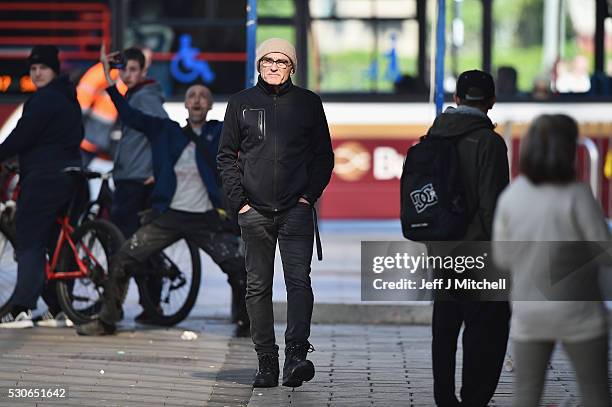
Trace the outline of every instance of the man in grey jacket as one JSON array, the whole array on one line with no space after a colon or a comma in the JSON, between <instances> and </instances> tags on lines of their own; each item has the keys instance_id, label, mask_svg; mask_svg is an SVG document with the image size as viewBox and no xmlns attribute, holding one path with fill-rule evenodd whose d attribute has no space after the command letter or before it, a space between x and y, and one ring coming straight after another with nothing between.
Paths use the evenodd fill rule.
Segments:
<instances>
[{"instance_id":1,"label":"man in grey jacket","mask_svg":"<svg viewBox=\"0 0 612 407\"><path fill-rule=\"evenodd\" d=\"M126 238L132 236L140 226L138 213L148 208L154 182L151 145L145 135L139 131L123 124L122 129L122 136L119 142L114 159L113 177L115 184L111 214L111 219L120 229ZM167 114L163 108L164 101L161 90L161 86L153 80L147 79L147 67L144 53L138 48L128 48L122 52L123 58L120 74L121 79L128 87L126 97L131 107L146 114L162 118L168 118ZM147 316L144 312L135 318L140 322L148 322ZM152 280L149 284L156 284Z\"/></svg>"}]
</instances>

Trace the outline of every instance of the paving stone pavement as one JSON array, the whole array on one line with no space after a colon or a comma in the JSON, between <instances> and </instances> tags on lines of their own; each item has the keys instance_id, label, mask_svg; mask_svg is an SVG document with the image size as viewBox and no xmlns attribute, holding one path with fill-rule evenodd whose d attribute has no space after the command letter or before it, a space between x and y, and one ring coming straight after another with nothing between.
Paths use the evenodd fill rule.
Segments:
<instances>
[{"instance_id":1,"label":"paving stone pavement","mask_svg":"<svg viewBox=\"0 0 612 407\"><path fill-rule=\"evenodd\" d=\"M317 350L309 355L318 370L315 379L299 388L252 389L250 385L256 366L256 358L249 339L231 339L232 327L226 321L192 318L173 329L152 329L126 323L116 337L78 337L72 329L37 328L26 330L0 330L0 406L244 406L259 407L294 406L432 406L430 350L430 326L352 325L313 325L311 340ZM571 367L564 354L557 349L549 369L543 405L579 400ZM69 398L58 400L8 399L8 388L67 388ZM512 393L512 372L504 371L492 406L509 406ZM193 330L199 337L191 342L180 339L183 330ZM284 326L277 324L277 338L282 338Z\"/></svg>"},{"instance_id":2,"label":"paving stone pavement","mask_svg":"<svg viewBox=\"0 0 612 407\"><path fill-rule=\"evenodd\" d=\"M118 335L105 337L80 337L70 328L42 328L0 331L0 406L204 406L246 406L251 393L250 385L256 364L250 339L231 339L232 325L225 323L191 320L179 329L149 329L133 326L123 327ZM20 400L8 398L8 390L10 388L66 388L69 397L65 399L47 400L36 399ZM192 341L181 340L183 329L195 330L199 337Z\"/></svg>"},{"instance_id":3,"label":"paving stone pavement","mask_svg":"<svg viewBox=\"0 0 612 407\"><path fill-rule=\"evenodd\" d=\"M433 406L430 342L430 326L334 325L315 325L312 330L311 341L317 350L308 356L315 364L317 371L315 378L301 388L291 389L281 387L270 389L255 389L248 407L305 406L377 406L386 407L399 406L408 407ZM579 396L572 368L561 349L557 347L549 367L542 405L558 405L565 401L569 407L579 404ZM491 407L511 406L513 375L511 368L511 348L509 348L507 362L494 397L490 404ZM457 382L460 386L461 341L459 342ZM282 332L277 325L277 338L282 338Z\"/></svg>"}]
</instances>

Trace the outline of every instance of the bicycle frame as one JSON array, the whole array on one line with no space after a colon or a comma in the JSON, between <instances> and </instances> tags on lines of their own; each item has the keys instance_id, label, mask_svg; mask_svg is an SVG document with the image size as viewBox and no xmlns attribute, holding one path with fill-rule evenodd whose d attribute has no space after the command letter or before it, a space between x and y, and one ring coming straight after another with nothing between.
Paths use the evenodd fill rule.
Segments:
<instances>
[{"instance_id":1,"label":"bicycle frame","mask_svg":"<svg viewBox=\"0 0 612 407\"><path fill-rule=\"evenodd\" d=\"M74 227L70 225L70 220L68 215L58 219L61 228L57 243L50 263L47 261L45 265L45 272L47 280L68 279L74 279L88 277L89 273L88 267L81 259L78 254L78 249L71 235L74 231ZM68 243L77 265L78 270L56 271L61 251L65 243ZM86 245L81 245L87 256L98 266L102 267L97 259Z\"/></svg>"},{"instance_id":2,"label":"bicycle frame","mask_svg":"<svg viewBox=\"0 0 612 407\"><path fill-rule=\"evenodd\" d=\"M83 242L75 242L72 238L75 229L70 223L70 216L74 203L75 198L74 196L68 208L67 214L57 219L57 222L60 226L60 231L56 245L50 263L47 259L45 263L45 275L47 280L60 280L75 279L89 277L90 272L88 267L83 260L79 257L77 243ZM19 176L17 168L12 166L6 166L10 173L0 187L0 201L6 202L0 202L0 222L5 220L2 216L7 208L14 208L20 191L20 184L12 185ZM77 266L77 270L57 270L59 259L62 249L67 242ZM101 189L105 195L97 199L101 200L108 197L108 181L111 173L98 175L97 177L102 178L103 182ZM81 244L87 258L91 260L98 267L104 269L97 259L86 244Z\"/></svg>"}]
</instances>

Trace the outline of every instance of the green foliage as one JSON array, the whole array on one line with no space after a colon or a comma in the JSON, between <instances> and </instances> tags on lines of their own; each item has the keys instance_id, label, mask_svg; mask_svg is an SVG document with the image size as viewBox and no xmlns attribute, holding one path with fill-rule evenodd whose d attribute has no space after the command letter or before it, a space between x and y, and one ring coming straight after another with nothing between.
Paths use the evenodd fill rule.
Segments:
<instances>
[{"instance_id":1,"label":"green foliage","mask_svg":"<svg viewBox=\"0 0 612 407\"><path fill-rule=\"evenodd\" d=\"M294 44L295 42L295 28L291 26L259 26L257 30L256 42L259 44L267 39L272 38L281 38L286 40Z\"/></svg>"},{"instance_id":2,"label":"green foliage","mask_svg":"<svg viewBox=\"0 0 612 407\"><path fill-rule=\"evenodd\" d=\"M378 73L376 82L369 78L368 73L373 56L368 52L358 51L348 51L337 53L321 55L319 59L320 84L319 90L326 92L389 92L393 90L393 83L385 79L386 61L382 54L378 56ZM416 75L417 58L399 58L399 66L402 74ZM309 86L316 88L316 73L314 56L311 55L309 74Z\"/></svg>"},{"instance_id":3,"label":"green foliage","mask_svg":"<svg viewBox=\"0 0 612 407\"><path fill-rule=\"evenodd\" d=\"M257 0L257 12L258 16L275 17L292 17L295 13L295 9L293 0Z\"/></svg>"},{"instance_id":4,"label":"green foliage","mask_svg":"<svg viewBox=\"0 0 612 407\"><path fill-rule=\"evenodd\" d=\"M520 10L520 15L517 26L516 37L518 41L517 45L526 47L538 45L542 43L543 30L542 26L543 20L543 12L544 6L542 0L521 0L522 6Z\"/></svg>"}]
</instances>

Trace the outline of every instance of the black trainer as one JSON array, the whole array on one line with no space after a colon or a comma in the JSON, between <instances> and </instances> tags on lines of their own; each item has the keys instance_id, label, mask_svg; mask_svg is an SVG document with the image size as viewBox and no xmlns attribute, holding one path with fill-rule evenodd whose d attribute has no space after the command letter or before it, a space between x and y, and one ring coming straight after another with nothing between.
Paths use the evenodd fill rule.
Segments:
<instances>
[{"instance_id":1,"label":"black trainer","mask_svg":"<svg viewBox=\"0 0 612 407\"><path fill-rule=\"evenodd\" d=\"M257 388L278 387L279 367L278 355L269 353L258 355L259 367L253 383L253 387Z\"/></svg>"},{"instance_id":2,"label":"black trainer","mask_svg":"<svg viewBox=\"0 0 612 407\"><path fill-rule=\"evenodd\" d=\"M313 363L306 359L307 353L314 351L314 347L307 341L303 343L295 343L287 345L285 351L285 361L283 371L283 378L282 385L288 387L300 387L304 381L309 381L315 376L315 369Z\"/></svg>"}]
</instances>

